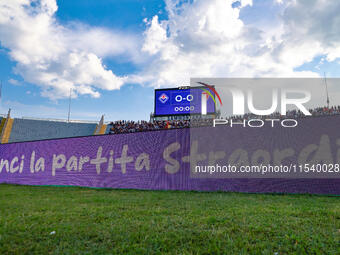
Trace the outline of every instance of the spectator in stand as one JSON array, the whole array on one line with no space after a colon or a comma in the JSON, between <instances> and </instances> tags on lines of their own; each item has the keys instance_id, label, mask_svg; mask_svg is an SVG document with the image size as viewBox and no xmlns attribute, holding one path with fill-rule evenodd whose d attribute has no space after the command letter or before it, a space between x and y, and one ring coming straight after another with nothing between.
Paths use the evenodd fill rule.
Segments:
<instances>
[{"instance_id":1,"label":"spectator in stand","mask_svg":"<svg viewBox=\"0 0 340 255\"><path fill-rule=\"evenodd\" d=\"M212 119L195 119L191 120L184 120L162 121L146 122L148 121L124 121L124 120L112 122L110 124L110 134L130 133L137 132L168 129L179 128L199 127L203 127L212 126ZM228 117L225 119L234 121L243 120L247 120L257 118L280 118L278 119L287 118L301 118L306 117L301 111L297 110L289 110L284 117L278 111L269 116L259 116L248 113L242 116L234 116ZM325 116L340 115L340 106L334 106L329 108L327 107L320 107L313 109L309 110L312 116Z\"/></svg>"}]
</instances>

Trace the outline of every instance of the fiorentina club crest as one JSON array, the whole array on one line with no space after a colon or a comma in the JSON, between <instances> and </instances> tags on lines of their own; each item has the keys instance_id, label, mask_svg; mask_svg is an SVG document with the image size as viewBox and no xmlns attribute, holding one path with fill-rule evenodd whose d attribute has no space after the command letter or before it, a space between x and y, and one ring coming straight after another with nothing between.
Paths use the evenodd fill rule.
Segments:
<instances>
[{"instance_id":1,"label":"fiorentina club crest","mask_svg":"<svg viewBox=\"0 0 340 255\"><path fill-rule=\"evenodd\" d=\"M163 93L159 98L159 102L160 100L163 104L167 102L169 98L166 94Z\"/></svg>"}]
</instances>

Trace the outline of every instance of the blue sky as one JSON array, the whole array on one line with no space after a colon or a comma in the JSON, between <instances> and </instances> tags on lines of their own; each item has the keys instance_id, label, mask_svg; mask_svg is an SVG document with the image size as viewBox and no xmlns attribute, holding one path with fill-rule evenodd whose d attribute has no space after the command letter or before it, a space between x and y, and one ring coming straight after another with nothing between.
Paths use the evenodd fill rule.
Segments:
<instances>
[{"instance_id":1,"label":"blue sky","mask_svg":"<svg viewBox=\"0 0 340 255\"><path fill-rule=\"evenodd\" d=\"M60 22L66 24L70 22L80 22L96 26L111 28L113 27L122 30L128 30L134 33L142 34L145 28L144 18L158 14L160 10L164 10L164 2L151 0L146 1L136 0L126 0L122 1L114 0L101 0L97 1L87 0L76 0L72 1L57 1L58 9L56 16ZM129 84L124 86L120 90L108 91L102 91L101 98L93 98L85 96L72 99L71 104L71 118L86 120L99 120L102 113L111 119L147 119L153 110L153 88L134 84ZM6 113L8 107L12 107L12 113L17 117L26 116L60 118L67 118L68 106L69 99L50 100L49 98L40 96L40 89L34 84L27 83L20 75L16 75L14 70L16 63L10 59L6 48L1 48L0 55L0 78L3 82L2 113ZM123 75L135 71L137 67L127 62L121 62L108 58L103 61L107 66L118 74ZM31 113L23 109L25 105L30 105L35 110ZM20 82L20 85L15 86L9 83L9 79L14 79ZM47 109L39 108L39 106L45 106ZM52 112L46 111L50 107Z\"/></svg>"},{"instance_id":2,"label":"blue sky","mask_svg":"<svg viewBox=\"0 0 340 255\"><path fill-rule=\"evenodd\" d=\"M4 82L0 110L4 114L10 106L15 117L26 116L48 118L67 118L68 104L68 92L72 87L71 119L98 120L103 113L107 120L132 119L148 119L154 107L153 98L155 87L171 87L189 84L190 77L316 77L326 72L328 77L339 77L340 42L336 16L331 10L340 10L340 5L331 1L323 6L317 1L298 1L294 4L289 0L240 1L228 0L197 1L153 0L76 0L70 1L36 0L30 5L28 0L5 0L0 5L0 27L0 79ZM332 28L325 32L324 27ZM6 7L12 11L6 13Z\"/></svg>"}]
</instances>

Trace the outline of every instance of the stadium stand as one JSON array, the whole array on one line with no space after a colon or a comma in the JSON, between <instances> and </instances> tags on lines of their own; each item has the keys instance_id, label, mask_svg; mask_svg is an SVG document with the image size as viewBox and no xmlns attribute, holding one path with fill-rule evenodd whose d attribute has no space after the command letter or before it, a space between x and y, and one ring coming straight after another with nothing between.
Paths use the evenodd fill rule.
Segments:
<instances>
[{"instance_id":1,"label":"stadium stand","mask_svg":"<svg viewBox=\"0 0 340 255\"><path fill-rule=\"evenodd\" d=\"M339 115L340 113L340 106L333 106L329 108L327 107L318 107L313 109L309 109L310 114L315 117L326 116ZM283 117L279 112L275 112L269 116L259 116L252 114L246 114L242 116L235 116L225 118L227 119L231 119L236 120L256 118L269 118L267 117L274 118L281 118ZM293 110L289 111L288 110L285 117L288 118L302 118L306 117L301 111Z\"/></svg>"},{"instance_id":2,"label":"stadium stand","mask_svg":"<svg viewBox=\"0 0 340 255\"><path fill-rule=\"evenodd\" d=\"M18 142L39 140L60 138L64 138L82 136L86 136L93 135L97 125L97 123L68 123L64 121L55 121L43 120L29 119L25 119L15 118L13 124L8 143Z\"/></svg>"},{"instance_id":3,"label":"stadium stand","mask_svg":"<svg viewBox=\"0 0 340 255\"><path fill-rule=\"evenodd\" d=\"M94 134L94 135L107 134L107 126L108 125L104 124L104 116L103 114L98 124L95 129Z\"/></svg>"},{"instance_id":4,"label":"stadium stand","mask_svg":"<svg viewBox=\"0 0 340 255\"><path fill-rule=\"evenodd\" d=\"M3 122L3 120L4 118L0 116L0 133L1 131L4 123Z\"/></svg>"},{"instance_id":5,"label":"stadium stand","mask_svg":"<svg viewBox=\"0 0 340 255\"><path fill-rule=\"evenodd\" d=\"M63 120L34 119L24 118L17 118L13 119L5 116L0 116L0 132L2 136L0 143L7 143L31 141L50 139L65 138L106 134L115 134L139 132L177 128L182 128L212 126L212 119L175 120L155 121L128 121L124 120L112 122L108 125L104 124L104 119L103 115L99 122L85 122L75 121L67 122ZM340 115L340 106L335 106L330 108L322 107L310 109L312 116L321 116ZM302 118L305 117L301 112L295 111L288 111L286 116L281 116L280 113L275 113L270 116L263 116L263 118ZM261 116L253 116L249 114L242 116L238 116L226 117L227 120L249 119L254 117L258 118L262 118Z\"/></svg>"},{"instance_id":6,"label":"stadium stand","mask_svg":"<svg viewBox=\"0 0 340 255\"><path fill-rule=\"evenodd\" d=\"M2 132L2 130L4 126L5 122L5 117L4 119L1 115L0 118L0 135Z\"/></svg>"},{"instance_id":7,"label":"stadium stand","mask_svg":"<svg viewBox=\"0 0 340 255\"><path fill-rule=\"evenodd\" d=\"M152 122L142 121L119 121L111 122L108 126L108 133L111 134L129 133L136 132L158 130L174 128L181 128L198 127L211 126L213 119L193 119L191 120L176 120L156 121ZM239 120L255 118L274 118L278 119L287 118L302 118L307 117L299 111L293 110L291 111L287 111L286 115L282 116L279 112L277 112L269 116L259 116L251 114L246 114L242 116L228 116L224 119L229 120ZM309 110L313 117L340 115L340 106L334 106L329 108L325 107L320 107L313 109L309 109Z\"/></svg>"},{"instance_id":8,"label":"stadium stand","mask_svg":"<svg viewBox=\"0 0 340 255\"><path fill-rule=\"evenodd\" d=\"M0 143L8 143L11 131L13 124L13 120L10 115L11 109L9 109L7 116L5 114L4 117L1 121L0 126Z\"/></svg>"}]
</instances>

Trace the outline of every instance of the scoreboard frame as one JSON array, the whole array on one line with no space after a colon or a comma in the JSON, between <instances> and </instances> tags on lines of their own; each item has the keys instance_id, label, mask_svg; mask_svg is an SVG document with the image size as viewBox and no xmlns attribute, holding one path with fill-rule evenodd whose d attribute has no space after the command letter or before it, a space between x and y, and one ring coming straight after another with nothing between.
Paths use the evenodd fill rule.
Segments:
<instances>
[{"instance_id":1,"label":"scoreboard frame","mask_svg":"<svg viewBox=\"0 0 340 255\"><path fill-rule=\"evenodd\" d=\"M186 87L170 88L155 89L154 92L154 111L153 116L156 117L176 116L198 116L202 114L198 113L187 113L169 114L165 114L157 115L156 112L156 92L161 91L177 90L186 89L198 89L205 88L206 90L206 87L202 86L193 87L187 86ZM216 115L216 107L214 107L214 112L210 112L206 114L208 115ZM213 92L212 94L215 100L215 95Z\"/></svg>"}]
</instances>

